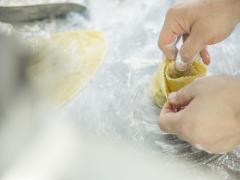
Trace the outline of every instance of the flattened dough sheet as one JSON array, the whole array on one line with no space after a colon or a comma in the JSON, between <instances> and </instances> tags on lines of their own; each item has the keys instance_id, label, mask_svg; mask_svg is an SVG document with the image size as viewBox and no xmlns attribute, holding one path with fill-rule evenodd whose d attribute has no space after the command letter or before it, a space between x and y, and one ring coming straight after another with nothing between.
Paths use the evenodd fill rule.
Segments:
<instances>
[{"instance_id":1,"label":"flattened dough sheet","mask_svg":"<svg viewBox=\"0 0 240 180\"><path fill-rule=\"evenodd\" d=\"M96 31L78 30L79 31L63 32L54 34L49 37L37 39L33 41L32 46L34 50L27 72L29 78L48 99L56 106L62 105L84 87L102 63L106 50L106 43L102 34L102 33Z\"/></svg>"}]
</instances>

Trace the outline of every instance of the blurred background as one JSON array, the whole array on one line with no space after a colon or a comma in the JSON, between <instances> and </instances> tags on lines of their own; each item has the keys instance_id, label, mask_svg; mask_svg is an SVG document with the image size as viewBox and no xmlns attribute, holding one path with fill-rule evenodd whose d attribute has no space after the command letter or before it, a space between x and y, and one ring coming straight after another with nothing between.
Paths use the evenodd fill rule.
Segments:
<instances>
[{"instance_id":1,"label":"blurred background","mask_svg":"<svg viewBox=\"0 0 240 180\"><path fill-rule=\"evenodd\" d=\"M0 24L1 33L0 41L0 177L4 180L24 179L47 180L84 179L88 180L127 179L221 179L238 179L240 170L239 152L237 148L232 154L218 155L211 155L196 149L172 135L165 134L160 131L157 123L160 110L153 105L148 95L148 88L153 74L162 60L162 55L157 46L158 35L164 20L166 10L176 1L172 0L88 0L86 4L88 14L68 13L66 17L46 19L39 21L19 23L12 23L12 25ZM37 36L47 36L52 33L72 30L74 29L93 29L103 32L108 44L107 53L103 64L85 88L64 105L54 110L50 110L39 94L30 85L24 73L26 65L25 61L28 57L28 50L16 39L20 37L22 41ZM233 34L222 43L210 47L210 51L213 61L209 68L209 74L227 74L235 76L239 76L240 63L239 50L240 29L238 27ZM38 3L52 3L58 0L20 1L0 0L0 6L22 5ZM83 3L82 0L75 0L74 3Z\"/></svg>"}]
</instances>

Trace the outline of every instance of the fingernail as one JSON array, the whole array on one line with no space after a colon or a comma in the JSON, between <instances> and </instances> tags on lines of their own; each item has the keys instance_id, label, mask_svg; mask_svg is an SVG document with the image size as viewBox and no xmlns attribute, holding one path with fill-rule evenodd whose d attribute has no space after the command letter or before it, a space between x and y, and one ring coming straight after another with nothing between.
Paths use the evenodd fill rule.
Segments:
<instances>
[{"instance_id":1,"label":"fingernail","mask_svg":"<svg viewBox=\"0 0 240 180\"><path fill-rule=\"evenodd\" d=\"M188 64L183 61L182 60L181 55L180 57L180 53L178 53L176 59L176 69L180 71L185 71L187 69L188 65Z\"/></svg>"},{"instance_id":2,"label":"fingernail","mask_svg":"<svg viewBox=\"0 0 240 180\"><path fill-rule=\"evenodd\" d=\"M188 64L180 60L181 61L176 61L176 66L177 70L181 71L185 71L188 67Z\"/></svg>"},{"instance_id":3,"label":"fingernail","mask_svg":"<svg viewBox=\"0 0 240 180\"><path fill-rule=\"evenodd\" d=\"M176 92L173 92L168 95L168 99L171 103L172 102L176 99Z\"/></svg>"},{"instance_id":4,"label":"fingernail","mask_svg":"<svg viewBox=\"0 0 240 180\"><path fill-rule=\"evenodd\" d=\"M208 54L206 54L206 65L209 65L211 61L210 59L210 55Z\"/></svg>"}]
</instances>

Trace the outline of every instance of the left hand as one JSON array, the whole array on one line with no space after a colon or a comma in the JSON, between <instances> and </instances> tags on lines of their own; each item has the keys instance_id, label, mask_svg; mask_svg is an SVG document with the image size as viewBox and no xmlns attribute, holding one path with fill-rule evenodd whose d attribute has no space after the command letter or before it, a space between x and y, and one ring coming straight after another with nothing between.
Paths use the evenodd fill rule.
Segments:
<instances>
[{"instance_id":1,"label":"left hand","mask_svg":"<svg viewBox=\"0 0 240 180\"><path fill-rule=\"evenodd\" d=\"M160 128L164 131L176 135L185 140L194 146L199 148L200 147L209 152L219 154L232 151L236 145L240 144L240 99L239 95L240 89L240 80L227 76L212 76L208 77L200 78L194 81L189 85L175 93L170 94L168 101L163 108L160 115Z\"/></svg>"}]
</instances>

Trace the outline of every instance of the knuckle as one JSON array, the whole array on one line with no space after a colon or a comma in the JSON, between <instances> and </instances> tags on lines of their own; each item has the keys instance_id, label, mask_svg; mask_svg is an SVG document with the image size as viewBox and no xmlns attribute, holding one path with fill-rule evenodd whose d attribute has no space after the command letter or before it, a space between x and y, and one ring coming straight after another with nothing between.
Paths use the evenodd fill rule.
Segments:
<instances>
[{"instance_id":1,"label":"knuckle","mask_svg":"<svg viewBox=\"0 0 240 180\"><path fill-rule=\"evenodd\" d=\"M165 46L163 42L161 40L161 36L158 43L159 50L160 48L163 52L165 50Z\"/></svg>"},{"instance_id":2,"label":"knuckle","mask_svg":"<svg viewBox=\"0 0 240 180\"><path fill-rule=\"evenodd\" d=\"M172 59L172 58L176 52L175 53L175 49L173 49L165 44L166 43L159 42L158 46L159 48L164 54L167 58Z\"/></svg>"},{"instance_id":3,"label":"knuckle","mask_svg":"<svg viewBox=\"0 0 240 180\"><path fill-rule=\"evenodd\" d=\"M176 10L175 6L170 7L167 11L166 16L169 17L175 16L176 12Z\"/></svg>"},{"instance_id":4,"label":"knuckle","mask_svg":"<svg viewBox=\"0 0 240 180\"><path fill-rule=\"evenodd\" d=\"M177 3L173 5L168 9L167 13L167 17L174 17L178 15L179 13L184 12L184 7L185 7L184 3Z\"/></svg>"},{"instance_id":5,"label":"knuckle","mask_svg":"<svg viewBox=\"0 0 240 180\"><path fill-rule=\"evenodd\" d=\"M164 33L165 35L165 30L162 30L159 36L158 45L159 49L164 50L162 51L166 51L167 47L165 41Z\"/></svg>"}]
</instances>

